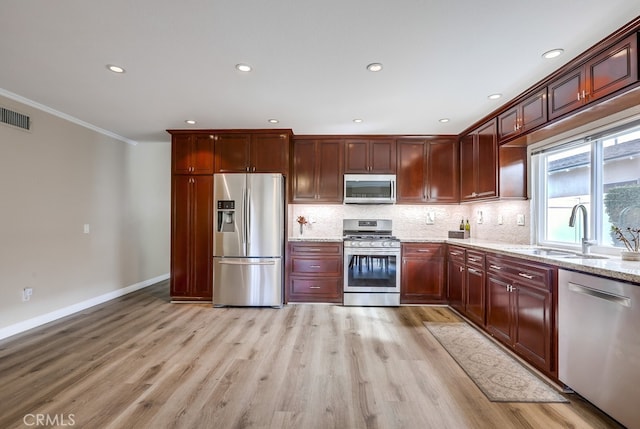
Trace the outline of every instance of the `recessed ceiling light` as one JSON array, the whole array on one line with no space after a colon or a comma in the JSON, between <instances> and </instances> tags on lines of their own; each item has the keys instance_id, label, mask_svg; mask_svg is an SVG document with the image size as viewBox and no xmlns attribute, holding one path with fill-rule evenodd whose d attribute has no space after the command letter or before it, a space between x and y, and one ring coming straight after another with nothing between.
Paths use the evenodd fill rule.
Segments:
<instances>
[{"instance_id":1,"label":"recessed ceiling light","mask_svg":"<svg viewBox=\"0 0 640 429\"><path fill-rule=\"evenodd\" d=\"M448 118L443 118L438 121L441 123L446 123L450 121L450 119Z\"/></svg>"},{"instance_id":2,"label":"recessed ceiling light","mask_svg":"<svg viewBox=\"0 0 640 429\"><path fill-rule=\"evenodd\" d=\"M353 122L356 123L362 123L363 121L363 119L355 118L357 119L353 119Z\"/></svg>"},{"instance_id":3,"label":"recessed ceiling light","mask_svg":"<svg viewBox=\"0 0 640 429\"><path fill-rule=\"evenodd\" d=\"M236 69L242 72L250 72L252 69L250 65L244 64L240 63L242 64L236 64Z\"/></svg>"},{"instance_id":4,"label":"recessed ceiling light","mask_svg":"<svg viewBox=\"0 0 640 429\"><path fill-rule=\"evenodd\" d=\"M378 72L382 70L383 66L381 63L372 63L368 65L367 65L366 69L372 72Z\"/></svg>"},{"instance_id":5,"label":"recessed ceiling light","mask_svg":"<svg viewBox=\"0 0 640 429\"><path fill-rule=\"evenodd\" d=\"M279 120L275 119L268 119L268 122L272 124L276 124L279 123Z\"/></svg>"},{"instance_id":6,"label":"recessed ceiling light","mask_svg":"<svg viewBox=\"0 0 640 429\"><path fill-rule=\"evenodd\" d=\"M542 54L542 57L546 59L550 59L555 58L561 55L564 51L563 49L557 48L559 49L554 49L546 52Z\"/></svg>"},{"instance_id":7,"label":"recessed ceiling light","mask_svg":"<svg viewBox=\"0 0 640 429\"><path fill-rule=\"evenodd\" d=\"M192 125L194 125L198 122L194 120L185 120L184 122L187 124Z\"/></svg>"},{"instance_id":8,"label":"recessed ceiling light","mask_svg":"<svg viewBox=\"0 0 640 429\"><path fill-rule=\"evenodd\" d=\"M109 64L107 67L109 70L115 73L125 73L125 69L119 66Z\"/></svg>"},{"instance_id":9,"label":"recessed ceiling light","mask_svg":"<svg viewBox=\"0 0 640 429\"><path fill-rule=\"evenodd\" d=\"M502 97L502 94L498 93L496 93L488 96L488 99L494 100L498 99Z\"/></svg>"}]
</instances>

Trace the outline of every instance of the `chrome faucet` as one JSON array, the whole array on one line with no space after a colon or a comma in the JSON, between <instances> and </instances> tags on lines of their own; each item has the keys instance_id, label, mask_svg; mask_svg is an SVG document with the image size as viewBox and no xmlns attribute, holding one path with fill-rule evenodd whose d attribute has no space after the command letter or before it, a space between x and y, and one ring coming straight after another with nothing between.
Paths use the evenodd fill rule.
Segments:
<instances>
[{"instance_id":1,"label":"chrome faucet","mask_svg":"<svg viewBox=\"0 0 640 429\"><path fill-rule=\"evenodd\" d=\"M583 232L583 237L581 242L582 246L582 253L586 254L590 253L590 247L597 243L588 239L588 220L587 211L586 207L582 204L576 204L572 209L571 215L569 221L569 226L574 228L575 224L576 214L579 208L582 212Z\"/></svg>"}]
</instances>

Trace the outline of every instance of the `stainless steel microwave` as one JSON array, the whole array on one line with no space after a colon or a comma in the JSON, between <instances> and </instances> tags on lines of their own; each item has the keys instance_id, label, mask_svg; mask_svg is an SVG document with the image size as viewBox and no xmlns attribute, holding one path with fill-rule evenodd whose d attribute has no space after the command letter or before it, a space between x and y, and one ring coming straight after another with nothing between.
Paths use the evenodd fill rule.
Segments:
<instances>
[{"instance_id":1,"label":"stainless steel microwave","mask_svg":"<svg viewBox=\"0 0 640 429\"><path fill-rule=\"evenodd\" d=\"M344 204L394 204L396 200L396 175L366 174L344 174Z\"/></svg>"}]
</instances>

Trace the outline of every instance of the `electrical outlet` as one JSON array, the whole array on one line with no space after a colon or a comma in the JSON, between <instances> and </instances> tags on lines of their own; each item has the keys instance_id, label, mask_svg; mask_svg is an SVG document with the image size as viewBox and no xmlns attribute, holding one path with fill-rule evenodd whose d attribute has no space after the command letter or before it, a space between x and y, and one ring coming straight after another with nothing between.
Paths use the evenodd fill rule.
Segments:
<instances>
[{"instance_id":1,"label":"electrical outlet","mask_svg":"<svg viewBox=\"0 0 640 429\"><path fill-rule=\"evenodd\" d=\"M482 211L478 211L477 214L477 224L482 224L484 219L483 218L483 213Z\"/></svg>"},{"instance_id":2,"label":"electrical outlet","mask_svg":"<svg viewBox=\"0 0 640 429\"><path fill-rule=\"evenodd\" d=\"M523 214L517 214L516 219L516 224L519 226L524 226L525 224L525 215Z\"/></svg>"},{"instance_id":3,"label":"electrical outlet","mask_svg":"<svg viewBox=\"0 0 640 429\"><path fill-rule=\"evenodd\" d=\"M503 225L504 221L503 215L501 214L499 214L497 218L497 221L498 225Z\"/></svg>"},{"instance_id":4,"label":"electrical outlet","mask_svg":"<svg viewBox=\"0 0 640 429\"><path fill-rule=\"evenodd\" d=\"M435 222L435 213L430 211L426 213L426 224L434 224Z\"/></svg>"},{"instance_id":5,"label":"electrical outlet","mask_svg":"<svg viewBox=\"0 0 640 429\"><path fill-rule=\"evenodd\" d=\"M31 288L24 288L23 291L22 295L22 299L24 302L29 301L33 293L33 289Z\"/></svg>"},{"instance_id":6,"label":"electrical outlet","mask_svg":"<svg viewBox=\"0 0 640 429\"><path fill-rule=\"evenodd\" d=\"M84 234L89 234L90 232L90 224L84 224L83 226L83 230Z\"/></svg>"}]
</instances>

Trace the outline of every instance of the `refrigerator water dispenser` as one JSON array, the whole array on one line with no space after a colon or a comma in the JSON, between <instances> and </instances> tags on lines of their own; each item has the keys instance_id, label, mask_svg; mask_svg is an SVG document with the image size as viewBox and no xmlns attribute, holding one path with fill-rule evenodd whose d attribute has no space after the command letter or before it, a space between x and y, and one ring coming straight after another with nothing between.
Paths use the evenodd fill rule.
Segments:
<instances>
[{"instance_id":1,"label":"refrigerator water dispenser","mask_svg":"<svg viewBox=\"0 0 640 429\"><path fill-rule=\"evenodd\" d=\"M218 200L217 203L217 232L235 232L235 201L231 200Z\"/></svg>"}]
</instances>

